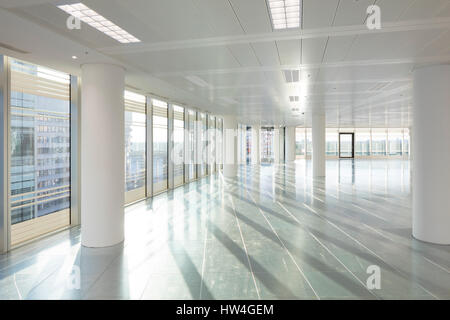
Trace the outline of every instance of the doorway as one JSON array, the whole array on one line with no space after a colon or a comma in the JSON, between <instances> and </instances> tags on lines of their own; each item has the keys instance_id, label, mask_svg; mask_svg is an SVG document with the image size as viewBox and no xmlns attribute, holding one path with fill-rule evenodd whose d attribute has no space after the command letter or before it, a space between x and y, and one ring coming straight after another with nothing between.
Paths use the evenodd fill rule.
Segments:
<instances>
[{"instance_id":1,"label":"doorway","mask_svg":"<svg viewBox=\"0 0 450 320\"><path fill-rule=\"evenodd\" d=\"M353 159L354 157L354 133L339 133L339 158L346 159Z\"/></svg>"}]
</instances>

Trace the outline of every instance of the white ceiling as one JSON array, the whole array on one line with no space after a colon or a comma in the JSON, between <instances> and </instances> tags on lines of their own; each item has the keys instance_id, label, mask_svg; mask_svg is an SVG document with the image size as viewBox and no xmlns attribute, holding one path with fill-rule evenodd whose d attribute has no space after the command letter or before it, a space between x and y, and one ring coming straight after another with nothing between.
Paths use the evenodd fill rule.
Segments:
<instances>
[{"instance_id":1,"label":"white ceiling","mask_svg":"<svg viewBox=\"0 0 450 320\"><path fill-rule=\"evenodd\" d=\"M127 85L143 92L155 94L177 102L223 114L236 113L242 123L309 125L311 112L326 110L327 126L358 127L406 127L411 125L412 71L416 66L450 62L450 0L303 0L303 28L273 31L265 0L85 0L81 1L141 40L139 44L121 44L83 23L81 30L66 29L66 14L55 5L77 1L21 0L0 0L0 42L31 53L21 54L0 47L0 52L77 74L81 63L96 61L119 63L127 68ZM367 7L373 3L381 7L382 30L369 30L365 25ZM287 83L282 70L300 70L298 83ZM291 103L288 96L299 96L299 102ZM80 59L72 60L71 55L77 55ZM293 112L291 108L298 108L301 112Z\"/></svg>"}]
</instances>

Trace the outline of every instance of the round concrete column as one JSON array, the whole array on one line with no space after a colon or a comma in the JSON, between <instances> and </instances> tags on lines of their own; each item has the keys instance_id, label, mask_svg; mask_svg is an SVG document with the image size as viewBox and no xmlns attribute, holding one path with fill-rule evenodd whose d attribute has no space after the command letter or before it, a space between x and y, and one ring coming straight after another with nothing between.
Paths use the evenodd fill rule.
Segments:
<instances>
[{"instance_id":1,"label":"round concrete column","mask_svg":"<svg viewBox=\"0 0 450 320\"><path fill-rule=\"evenodd\" d=\"M224 154L224 158L223 173L224 177L231 178L237 176L238 160L238 148L237 143L238 135L238 125L237 120L235 116L224 116L223 118L224 142L223 140Z\"/></svg>"},{"instance_id":2,"label":"round concrete column","mask_svg":"<svg viewBox=\"0 0 450 320\"><path fill-rule=\"evenodd\" d=\"M312 155L313 173L313 177L324 177L326 173L325 164L325 141L326 137L325 120L325 114L312 114L312 147L313 151Z\"/></svg>"},{"instance_id":3,"label":"round concrete column","mask_svg":"<svg viewBox=\"0 0 450 320\"><path fill-rule=\"evenodd\" d=\"M252 148L251 152L251 156L252 164L256 165L260 164L260 137L260 127L258 126L252 126L252 141L251 148Z\"/></svg>"},{"instance_id":4,"label":"round concrete column","mask_svg":"<svg viewBox=\"0 0 450 320\"><path fill-rule=\"evenodd\" d=\"M450 65L436 65L417 69L414 73L414 94L412 142L413 178L413 236L420 240L440 244L450 244L450 171L449 167L450 159Z\"/></svg>"},{"instance_id":5,"label":"round concrete column","mask_svg":"<svg viewBox=\"0 0 450 320\"><path fill-rule=\"evenodd\" d=\"M118 244L124 240L124 104L124 82L125 70L118 66L103 64L87 64L82 66L81 116L81 225L82 245L88 247L104 247Z\"/></svg>"},{"instance_id":6,"label":"round concrete column","mask_svg":"<svg viewBox=\"0 0 450 320\"><path fill-rule=\"evenodd\" d=\"M295 146L296 148L295 141L295 127L286 127L286 134L285 132L286 142L285 144L286 148L286 162L290 162L295 161Z\"/></svg>"}]
</instances>

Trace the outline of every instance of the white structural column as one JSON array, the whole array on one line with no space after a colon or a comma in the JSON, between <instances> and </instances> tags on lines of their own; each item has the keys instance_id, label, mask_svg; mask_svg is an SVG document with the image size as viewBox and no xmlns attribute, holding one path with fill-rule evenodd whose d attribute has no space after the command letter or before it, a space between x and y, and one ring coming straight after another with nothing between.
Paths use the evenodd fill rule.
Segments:
<instances>
[{"instance_id":1,"label":"white structural column","mask_svg":"<svg viewBox=\"0 0 450 320\"><path fill-rule=\"evenodd\" d=\"M414 71L414 92L412 153L413 169L413 236L420 240L440 244L450 244L450 172L449 168L450 158L450 65L438 65L420 68Z\"/></svg>"},{"instance_id":2,"label":"white structural column","mask_svg":"<svg viewBox=\"0 0 450 320\"><path fill-rule=\"evenodd\" d=\"M314 113L312 116L312 147L313 151L312 155L313 171L313 177L324 177L326 173L325 164L325 147L326 139L325 116L323 113Z\"/></svg>"},{"instance_id":3,"label":"white structural column","mask_svg":"<svg viewBox=\"0 0 450 320\"><path fill-rule=\"evenodd\" d=\"M237 176L238 160L238 125L237 120L235 116L223 116L223 157L224 161L223 168L223 173L224 177L231 178Z\"/></svg>"},{"instance_id":4,"label":"white structural column","mask_svg":"<svg viewBox=\"0 0 450 320\"><path fill-rule=\"evenodd\" d=\"M296 148L295 141L295 127L286 127L285 130L285 137L286 157L285 161L287 162L291 162L295 160L295 146Z\"/></svg>"},{"instance_id":5,"label":"white structural column","mask_svg":"<svg viewBox=\"0 0 450 320\"><path fill-rule=\"evenodd\" d=\"M251 148L251 160L253 165L257 165L260 164L260 126L252 126L252 130L251 135L252 139Z\"/></svg>"},{"instance_id":6,"label":"white structural column","mask_svg":"<svg viewBox=\"0 0 450 320\"><path fill-rule=\"evenodd\" d=\"M81 223L82 245L88 247L103 247L118 244L124 240L124 106L124 69L118 66L105 64L87 64L82 66L82 90L81 97L82 101L81 124Z\"/></svg>"}]
</instances>

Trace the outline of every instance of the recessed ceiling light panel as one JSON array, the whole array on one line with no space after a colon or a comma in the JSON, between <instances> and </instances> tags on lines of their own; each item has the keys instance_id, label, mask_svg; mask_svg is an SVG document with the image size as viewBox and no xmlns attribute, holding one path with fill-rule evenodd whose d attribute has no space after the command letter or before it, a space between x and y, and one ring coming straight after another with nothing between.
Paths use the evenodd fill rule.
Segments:
<instances>
[{"instance_id":1,"label":"recessed ceiling light panel","mask_svg":"<svg viewBox=\"0 0 450 320\"><path fill-rule=\"evenodd\" d=\"M300 0L267 0L269 8L274 29L279 30L279 29L296 28L300 28Z\"/></svg>"},{"instance_id":2,"label":"recessed ceiling light panel","mask_svg":"<svg viewBox=\"0 0 450 320\"><path fill-rule=\"evenodd\" d=\"M121 43L134 43L141 41L135 37L113 23L107 19L85 5L81 3L73 3L75 4L59 5L58 8L77 18Z\"/></svg>"},{"instance_id":3,"label":"recessed ceiling light panel","mask_svg":"<svg viewBox=\"0 0 450 320\"><path fill-rule=\"evenodd\" d=\"M288 83L299 82L299 70L283 70L284 78L285 76L285 81Z\"/></svg>"}]
</instances>

